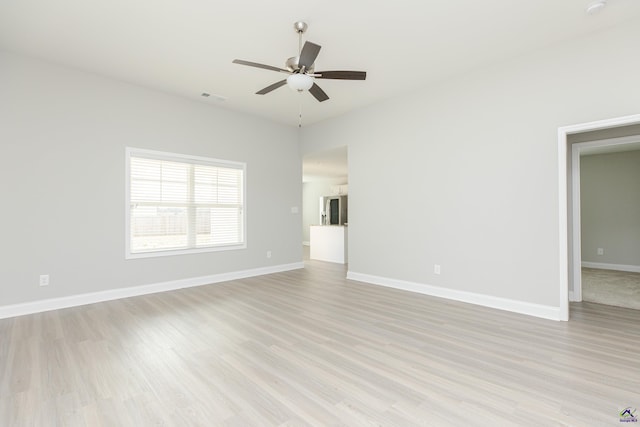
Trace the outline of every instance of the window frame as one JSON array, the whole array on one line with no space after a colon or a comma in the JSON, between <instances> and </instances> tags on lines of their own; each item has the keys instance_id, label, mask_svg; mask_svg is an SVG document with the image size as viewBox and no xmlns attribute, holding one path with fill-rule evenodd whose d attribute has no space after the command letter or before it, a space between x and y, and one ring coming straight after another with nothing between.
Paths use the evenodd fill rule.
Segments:
<instances>
[{"instance_id":1,"label":"window frame","mask_svg":"<svg viewBox=\"0 0 640 427\"><path fill-rule=\"evenodd\" d=\"M246 191L247 173L246 163L198 156L129 147L125 147L125 259L134 259L181 255L199 253L214 252L247 249L247 195ZM238 243L211 246L174 249L162 249L143 252L131 252L131 161L132 157L160 160L225 168L234 168L242 171L242 241Z\"/></svg>"}]
</instances>

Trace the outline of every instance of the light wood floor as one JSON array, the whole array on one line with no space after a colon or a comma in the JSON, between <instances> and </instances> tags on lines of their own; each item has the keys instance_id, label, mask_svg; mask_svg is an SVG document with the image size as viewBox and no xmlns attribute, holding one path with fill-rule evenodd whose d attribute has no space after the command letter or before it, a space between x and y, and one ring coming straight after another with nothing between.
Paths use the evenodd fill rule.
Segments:
<instances>
[{"instance_id":1,"label":"light wood floor","mask_svg":"<svg viewBox=\"0 0 640 427\"><path fill-rule=\"evenodd\" d=\"M307 260L307 269L178 291L0 320L0 426L300 426L304 425L385 426L486 426L620 425L618 411L628 406L640 408L640 311L587 303L571 305L571 322L555 322L344 280L344 266Z\"/></svg>"}]
</instances>

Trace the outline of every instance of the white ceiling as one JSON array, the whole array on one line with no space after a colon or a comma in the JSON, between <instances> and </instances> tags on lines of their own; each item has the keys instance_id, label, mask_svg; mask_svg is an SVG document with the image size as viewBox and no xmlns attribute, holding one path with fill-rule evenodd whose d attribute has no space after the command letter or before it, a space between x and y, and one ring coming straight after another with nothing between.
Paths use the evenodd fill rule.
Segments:
<instances>
[{"instance_id":1,"label":"white ceiling","mask_svg":"<svg viewBox=\"0 0 640 427\"><path fill-rule=\"evenodd\" d=\"M640 0L609 0L607 7L598 15L586 15L585 9L590 0L449 0L403 0L376 2L360 0L290 1L234 0L5 0L0 3L0 48L29 55L227 108L260 116L296 127L301 106L305 126L410 90L418 77L423 85L556 43L620 24L625 21L640 17ZM287 58L296 54L298 43L292 24L298 20L304 20L310 25L305 38L323 46L315 65L317 70L351 69L368 71L367 81L343 81L321 80L321 86L332 99L319 104L309 93L299 94L284 87L262 97L254 92L283 78L283 74L232 64L231 60L238 58L282 67ZM203 92L224 96L226 101L199 96Z\"/></svg>"}]
</instances>

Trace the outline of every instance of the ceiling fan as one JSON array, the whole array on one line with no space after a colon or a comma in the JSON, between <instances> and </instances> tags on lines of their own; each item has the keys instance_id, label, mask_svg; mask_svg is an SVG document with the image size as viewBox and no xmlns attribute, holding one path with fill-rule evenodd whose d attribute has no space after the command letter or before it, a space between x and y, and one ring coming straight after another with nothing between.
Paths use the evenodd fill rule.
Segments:
<instances>
[{"instance_id":1,"label":"ceiling fan","mask_svg":"<svg viewBox=\"0 0 640 427\"><path fill-rule=\"evenodd\" d=\"M299 21L294 23L294 28L299 37L299 41L298 56L289 58L285 63L285 68L281 68L243 60L236 59L232 61L233 63L280 72L290 75L285 79L277 82L260 90L255 94L264 95L286 84L293 89L299 92L307 90L320 102L326 101L329 97L313 80L318 79L361 80L366 80L366 72L360 71L314 71L314 64L322 46L307 41L302 46L302 34L309 28L305 22Z\"/></svg>"}]
</instances>

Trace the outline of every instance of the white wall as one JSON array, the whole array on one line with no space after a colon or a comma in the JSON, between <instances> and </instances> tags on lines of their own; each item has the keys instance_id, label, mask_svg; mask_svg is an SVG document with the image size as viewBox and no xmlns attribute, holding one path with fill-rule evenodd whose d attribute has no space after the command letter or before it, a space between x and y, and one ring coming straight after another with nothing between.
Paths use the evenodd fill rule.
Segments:
<instances>
[{"instance_id":1,"label":"white wall","mask_svg":"<svg viewBox=\"0 0 640 427\"><path fill-rule=\"evenodd\" d=\"M557 129L562 126L640 113L640 86L637 79L640 58L637 54L637 42L640 38L640 23L636 21L626 26L538 51L486 69L476 70L344 116L302 129L302 153L327 149L327 140L349 145L350 228L349 268L351 272L448 290L490 296L548 307L559 307L558 172ZM434 275L433 267L436 263L442 265L442 275Z\"/></svg>"},{"instance_id":2,"label":"white wall","mask_svg":"<svg viewBox=\"0 0 640 427\"><path fill-rule=\"evenodd\" d=\"M291 206L301 207L301 169L297 130L219 108L0 51L0 170L2 242L0 249L0 306L39 300L292 263L301 262L301 215L291 215ZM247 162L248 249L244 250L145 259L125 260L124 221L125 217L124 170L126 146ZM39 274L50 274L51 286L38 287ZM266 250L272 250L273 258L266 259Z\"/></svg>"},{"instance_id":3,"label":"white wall","mask_svg":"<svg viewBox=\"0 0 640 427\"><path fill-rule=\"evenodd\" d=\"M640 151L625 152L584 156L580 159L581 229L582 261L640 267ZM604 248L604 255L597 255L597 248Z\"/></svg>"}]
</instances>

